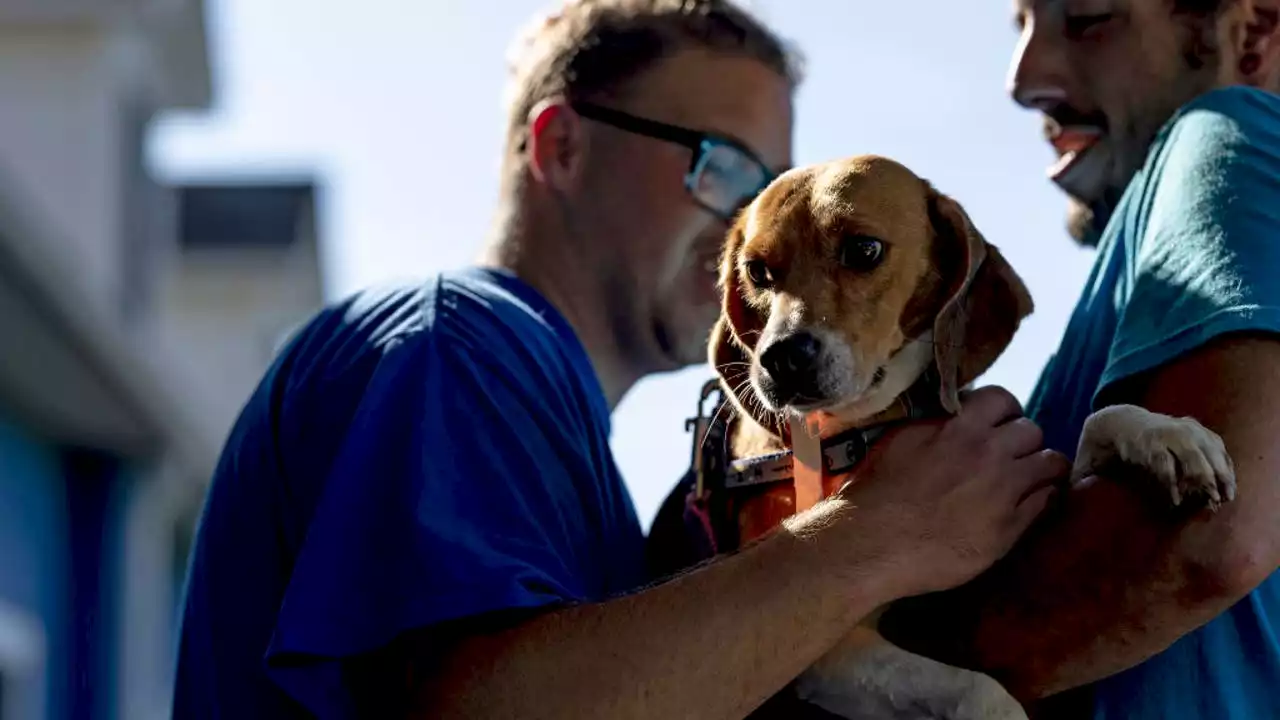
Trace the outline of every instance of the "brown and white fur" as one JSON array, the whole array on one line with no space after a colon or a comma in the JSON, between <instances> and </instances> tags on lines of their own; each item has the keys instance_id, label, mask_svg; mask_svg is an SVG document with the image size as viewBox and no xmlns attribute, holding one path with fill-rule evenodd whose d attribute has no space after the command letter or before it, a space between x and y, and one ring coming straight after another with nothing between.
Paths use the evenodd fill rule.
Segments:
<instances>
[{"instance_id":1,"label":"brown and white fur","mask_svg":"<svg viewBox=\"0 0 1280 720\"><path fill-rule=\"evenodd\" d=\"M820 417L826 433L873 425L898 416L904 394L919 393L922 377L934 377L937 404L949 413L959 410L959 392L994 364L1034 306L1028 290L1000 252L982 237L959 204L897 162L876 156L859 156L789 171L777 179L739 216L727 239L720 270L724 309L710 341L710 359L739 414L730 447L738 459L776 451L785 445L787 420L793 416ZM802 698L844 717L921 717L952 718L1026 718L1021 705L992 678L905 652L878 635L873 616L799 679L796 688ZM1100 467L1121 463L1152 477L1176 503L1193 496L1212 505L1234 498L1236 480L1221 438L1191 419L1157 415L1137 406L1119 405L1100 410L1086 422L1072 479L1078 481Z\"/></svg>"}]
</instances>

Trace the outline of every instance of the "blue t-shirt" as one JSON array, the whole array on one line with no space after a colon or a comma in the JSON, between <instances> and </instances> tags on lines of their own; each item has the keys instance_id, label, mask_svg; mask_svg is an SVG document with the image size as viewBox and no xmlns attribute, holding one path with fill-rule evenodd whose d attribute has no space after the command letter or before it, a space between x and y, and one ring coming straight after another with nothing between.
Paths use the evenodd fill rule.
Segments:
<instances>
[{"instance_id":1,"label":"blue t-shirt","mask_svg":"<svg viewBox=\"0 0 1280 720\"><path fill-rule=\"evenodd\" d=\"M344 718L370 714L356 702L348 660L384 647L407 632L495 613L601 600L636 589L645 582L642 529L609 447L610 410L583 347L564 318L532 288L507 275L484 269L443 275L421 286L365 292L321 312L290 342L246 404L225 446L202 513L187 579L174 702L175 718L303 717Z\"/></svg>"},{"instance_id":2,"label":"blue t-shirt","mask_svg":"<svg viewBox=\"0 0 1280 720\"><path fill-rule=\"evenodd\" d=\"M1240 331L1280 332L1280 97L1248 88L1229 88L1208 93L1181 109L1157 137L1144 166L1129 185L1100 240L1096 263L1057 352L1046 368L1028 405L1028 414L1042 424L1048 445L1073 457L1083 424L1099 393L1118 381L1161 366L1222 334ZM1280 715L1280 575L1274 575L1236 606L1143 664L1094 684L1094 717L1102 720L1255 719Z\"/></svg>"}]
</instances>

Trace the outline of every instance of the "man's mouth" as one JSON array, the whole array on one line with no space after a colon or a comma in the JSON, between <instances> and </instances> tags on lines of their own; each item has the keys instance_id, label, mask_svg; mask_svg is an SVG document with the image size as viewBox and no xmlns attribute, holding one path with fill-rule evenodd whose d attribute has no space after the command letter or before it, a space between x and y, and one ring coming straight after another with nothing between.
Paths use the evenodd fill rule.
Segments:
<instances>
[{"instance_id":1,"label":"man's mouth","mask_svg":"<svg viewBox=\"0 0 1280 720\"><path fill-rule=\"evenodd\" d=\"M1078 125L1062 126L1051 120L1046 123L1046 134L1050 142L1058 154L1058 160L1050 166L1047 173L1050 178L1056 180L1068 174L1086 155L1092 149L1102 141L1104 133L1101 127L1088 125Z\"/></svg>"}]
</instances>

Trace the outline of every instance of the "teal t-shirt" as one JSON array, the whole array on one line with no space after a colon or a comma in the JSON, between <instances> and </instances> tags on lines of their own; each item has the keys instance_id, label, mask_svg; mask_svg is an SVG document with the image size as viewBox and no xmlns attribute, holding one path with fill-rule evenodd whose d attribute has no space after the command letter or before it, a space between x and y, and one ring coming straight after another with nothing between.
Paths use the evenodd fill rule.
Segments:
<instances>
[{"instance_id":1,"label":"teal t-shirt","mask_svg":"<svg viewBox=\"0 0 1280 720\"><path fill-rule=\"evenodd\" d=\"M1057 352L1044 371L1028 405L1028 413L1044 426L1048 445L1073 456L1085 417L1094 409L1098 393L1116 381L1156 368L1223 334L1241 331L1280 332L1280 96L1239 87L1213 91L1184 106L1157 136L1145 164L1127 188L1101 238L1095 265ZM1100 720L1254 719L1280 716L1280 572L1231 609L1141 665L1094 685L1094 717Z\"/></svg>"}]
</instances>

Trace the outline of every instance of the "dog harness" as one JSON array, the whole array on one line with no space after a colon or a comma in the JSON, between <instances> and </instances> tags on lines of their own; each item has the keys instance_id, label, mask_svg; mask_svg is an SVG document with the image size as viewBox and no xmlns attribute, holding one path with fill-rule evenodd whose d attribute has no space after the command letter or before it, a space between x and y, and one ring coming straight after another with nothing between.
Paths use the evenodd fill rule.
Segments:
<instances>
[{"instance_id":1,"label":"dog harness","mask_svg":"<svg viewBox=\"0 0 1280 720\"><path fill-rule=\"evenodd\" d=\"M822 440L820 444L821 469L824 474L832 476L849 472L864 459L873 443L890 429L900 423L919 418L909 415L899 420L866 428L854 428ZM733 461L728 466L723 483L724 487L729 489L796 480L795 465L797 461L794 448L771 454ZM792 431L793 438L801 428L794 424Z\"/></svg>"},{"instance_id":2,"label":"dog harness","mask_svg":"<svg viewBox=\"0 0 1280 720\"><path fill-rule=\"evenodd\" d=\"M735 412L718 380L712 379L703 386L695 417L686 421L686 429L693 432L692 472L694 481L685 501L685 526L704 538L706 551L713 555L737 545L736 539L733 496L745 489L784 483L794 484L796 512L804 511L825 497L823 480L849 473L865 458L876 441L893 428L902 424L939 415L936 391L905 393L900 400L903 412L890 421L862 428L852 428L822 439L813 424L798 420L790 424L788 449L760 456L729 461L729 425ZM914 387L936 388L936 374L931 370Z\"/></svg>"},{"instance_id":3,"label":"dog harness","mask_svg":"<svg viewBox=\"0 0 1280 720\"><path fill-rule=\"evenodd\" d=\"M874 442L897 425L930 417L937 417L940 413L936 402L922 402L907 391L899 400L903 407L903 413L894 420L863 428L849 429L820 441L820 463L823 473L832 476L849 472L864 459ZM804 423L794 422L790 425L793 448L761 456L736 460L728 464L723 482L725 488L734 488L795 480L796 446L806 439L813 439L814 432ZM703 400L716 391L721 392L721 404L726 400L714 379L703 389ZM919 386L928 387L935 384L932 368L918 382ZM927 393L925 397L936 397L936 393ZM801 429L805 431L804 438L799 437Z\"/></svg>"}]
</instances>

